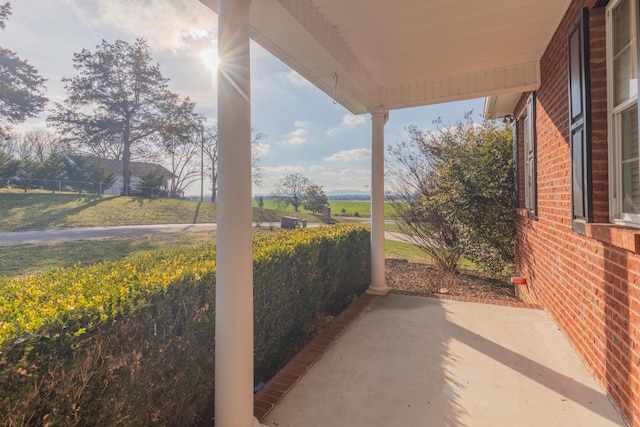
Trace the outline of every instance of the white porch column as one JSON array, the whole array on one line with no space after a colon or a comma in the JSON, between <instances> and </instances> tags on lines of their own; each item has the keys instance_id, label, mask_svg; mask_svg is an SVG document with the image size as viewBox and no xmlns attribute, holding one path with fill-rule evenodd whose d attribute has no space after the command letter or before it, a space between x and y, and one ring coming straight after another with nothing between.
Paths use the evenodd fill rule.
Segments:
<instances>
[{"instance_id":1,"label":"white porch column","mask_svg":"<svg viewBox=\"0 0 640 427\"><path fill-rule=\"evenodd\" d=\"M215 426L220 427L253 427L253 315L251 171L250 63L249 40L249 12L250 0L219 0L218 19L218 53L220 60L218 72L218 132L219 154L219 192L217 208L217 255L215 371Z\"/></svg>"},{"instance_id":2,"label":"white porch column","mask_svg":"<svg viewBox=\"0 0 640 427\"><path fill-rule=\"evenodd\" d=\"M388 111L382 108L378 108L371 111L372 123L372 164L371 169L372 173L371 186L371 264L372 272L371 283L366 293L378 295L385 295L390 291L385 283L384 222L384 126L388 118Z\"/></svg>"}]
</instances>

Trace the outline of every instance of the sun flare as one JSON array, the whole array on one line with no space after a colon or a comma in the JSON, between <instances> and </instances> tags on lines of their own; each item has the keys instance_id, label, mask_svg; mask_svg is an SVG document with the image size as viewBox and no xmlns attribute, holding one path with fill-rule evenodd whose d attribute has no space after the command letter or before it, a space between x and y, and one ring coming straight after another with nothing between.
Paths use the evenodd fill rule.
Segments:
<instances>
[{"instance_id":1,"label":"sun flare","mask_svg":"<svg viewBox=\"0 0 640 427\"><path fill-rule=\"evenodd\" d=\"M213 71L217 70L219 64L219 60L218 56L217 49L205 49L200 52L200 58L204 65L208 68Z\"/></svg>"}]
</instances>

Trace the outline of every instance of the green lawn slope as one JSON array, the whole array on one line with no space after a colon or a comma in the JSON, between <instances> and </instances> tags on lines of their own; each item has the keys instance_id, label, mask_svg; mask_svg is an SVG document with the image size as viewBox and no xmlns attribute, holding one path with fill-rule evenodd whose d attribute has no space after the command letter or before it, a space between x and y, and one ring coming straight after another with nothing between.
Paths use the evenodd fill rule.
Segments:
<instances>
[{"instance_id":1,"label":"green lawn slope","mask_svg":"<svg viewBox=\"0 0 640 427\"><path fill-rule=\"evenodd\" d=\"M0 230L17 230L80 227L156 224L171 223L207 223L216 221L215 204L162 198L154 199L131 197L88 195L32 193L9 193L0 195Z\"/></svg>"}]
</instances>

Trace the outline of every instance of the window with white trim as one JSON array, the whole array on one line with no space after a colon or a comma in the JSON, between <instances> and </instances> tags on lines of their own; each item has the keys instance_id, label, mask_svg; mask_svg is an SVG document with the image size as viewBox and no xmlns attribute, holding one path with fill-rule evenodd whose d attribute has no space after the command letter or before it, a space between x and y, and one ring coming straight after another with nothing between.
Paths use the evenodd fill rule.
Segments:
<instances>
[{"instance_id":1,"label":"window with white trim","mask_svg":"<svg viewBox=\"0 0 640 427\"><path fill-rule=\"evenodd\" d=\"M525 184L524 188L525 208L529 210L531 217L537 217L537 192L536 141L535 122L536 124L535 109L536 102L535 99L535 93L531 93L527 101L527 108L525 114L520 119L523 125L524 172L524 178Z\"/></svg>"},{"instance_id":2,"label":"window with white trim","mask_svg":"<svg viewBox=\"0 0 640 427\"><path fill-rule=\"evenodd\" d=\"M638 62L637 39L637 0L616 0L610 2L607 8L607 84L609 120L610 167L610 197L611 217L613 221L640 227L640 163L638 129Z\"/></svg>"}]
</instances>

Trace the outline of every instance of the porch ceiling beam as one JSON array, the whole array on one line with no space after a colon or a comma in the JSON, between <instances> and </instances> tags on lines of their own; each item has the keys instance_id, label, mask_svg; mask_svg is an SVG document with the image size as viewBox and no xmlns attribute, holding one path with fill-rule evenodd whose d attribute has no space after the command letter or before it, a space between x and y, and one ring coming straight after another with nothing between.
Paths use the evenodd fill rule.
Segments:
<instances>
[{"instance_id":1,"label":"porch ceiling beam","mask_svg":"<svg viewBox=\"0 0 640 427\"><path fill-rule=\"evenodd\" d=\"M506 94L527 92L538 89L541 81L539 60L523 64L437 79L389 87L381 88L381 104L390 110L439 103Z\"/></svg>"}]
</instances>

